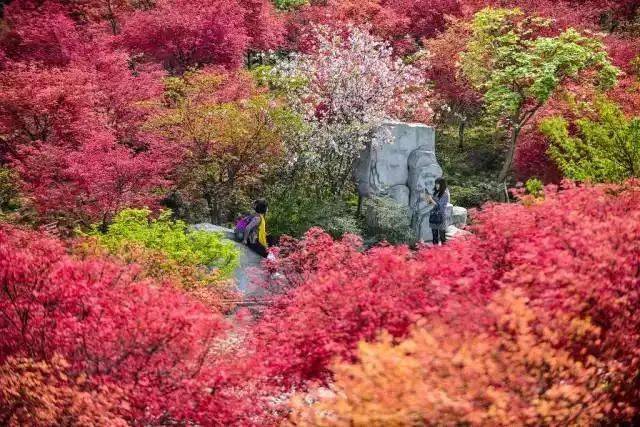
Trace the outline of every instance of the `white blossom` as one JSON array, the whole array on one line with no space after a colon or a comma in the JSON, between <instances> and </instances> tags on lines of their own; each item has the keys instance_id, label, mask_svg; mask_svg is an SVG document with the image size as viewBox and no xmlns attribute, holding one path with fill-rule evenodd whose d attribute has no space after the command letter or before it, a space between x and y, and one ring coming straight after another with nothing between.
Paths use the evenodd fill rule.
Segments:
<instances>
[{"instance_id":1,"label":"white blossom","mask_svg":"<svg viewBox=\"0 0 640 427\"><path fill-rule=\"evenodd\" d=\"M328 27L318 26L313 29L315 46L310 53L293 55L288 61L279 64L274 72L293 84L286 91L291 103L305 119L309 125L310 133L306 158L312 160L328 171L333 171L332 179L337 188L343 186L350 177L350 172L360 152L370 143L374 143L373 134L386 120L391 119L403 108L417 103L415 88L422 83L417 70L394 57L392 49L389 44L376 38L365 30L355 27L349 27L345 35L332 32Z\"/></svg>"}]
</instances>

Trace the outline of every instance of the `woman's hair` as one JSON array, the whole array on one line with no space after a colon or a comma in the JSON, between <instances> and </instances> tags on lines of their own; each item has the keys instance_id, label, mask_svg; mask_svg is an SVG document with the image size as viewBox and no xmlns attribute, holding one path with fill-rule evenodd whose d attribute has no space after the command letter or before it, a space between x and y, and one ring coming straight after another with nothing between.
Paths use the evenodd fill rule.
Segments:
<instances>
[{"instance_id":1,"label":"woman's hair","mask_svg":"<svg viewBox=\"0 0 640 427\"><path fill-rule=\"evenodd\" d=\"M254 210L259 214L266 214L268 205L265 199L259 199L254 202Z\"/></svg>"},{"instance_id":2,"label":"woman's hair","mask_svg":"<svg viewBox=\"0 0 640 427\"><path fill-rule=\"evenodd\" d=\"M435 184L438 189L437 194L438 197L442 197L445 192L447 189L447 185L445 177L441 177L436 179ZM435 192L435 187L434 189L434 194Z\"/></svg>"}]
</instances>

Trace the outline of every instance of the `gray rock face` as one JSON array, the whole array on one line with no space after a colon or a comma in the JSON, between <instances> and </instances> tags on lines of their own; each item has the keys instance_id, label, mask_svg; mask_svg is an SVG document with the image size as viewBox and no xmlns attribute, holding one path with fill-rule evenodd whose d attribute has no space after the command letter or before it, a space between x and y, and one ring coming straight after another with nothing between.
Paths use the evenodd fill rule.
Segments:
<instances>
[{"instance_id":1,"label":"gray rock face","mask_svg":"<svg viewBox=\"0 0 640 427\"><path fill-rule=\"evenodd\" d=\"M452 208L452 222L454 226L458 227L462 227L466 225L467 221L467 217L468 213L466 208L456 206Z\"/></svg>"},{"instance_id":2,"label":"gray rock face","mask_svg":"<svg viewBox=\"0 0 640 427\"><path fill-rule=\"evenodd\" d=\"M383 143L375 144L363 152L354 172L359 193L362 197L387 196L403 207L407 207L411 220L411 227L417 240L430 241L432 237L428 222L429 214L432 207L423 200L424 194L431 194L436 179L444 174L437 160L435 152L435 132L433 128L423 124L414 123L388 122L380 129L376 138ZM466 209L464 213L454 210L453 214L459 213L454 220L454 225L463 226L466 222Z\"/></svg>"},{"instance_id":3,"label":"gray rock face","mask_svg":"<svg viewBox=\"0 0 640 427\"><path fill-rule=\"evenodd\" d=\"M387 192L391 187L402 186L408 187L409 175L408 161L409 157L418 147L425 151L435 153L435 132L432 128L422 124L394 122L388 122L378 132L375 138L381 141L393 140L393 143L382 143L375 147L362 153L355 172L356 180L360 194L364 196L379 195Z\"/></svg>"}]
</instances>

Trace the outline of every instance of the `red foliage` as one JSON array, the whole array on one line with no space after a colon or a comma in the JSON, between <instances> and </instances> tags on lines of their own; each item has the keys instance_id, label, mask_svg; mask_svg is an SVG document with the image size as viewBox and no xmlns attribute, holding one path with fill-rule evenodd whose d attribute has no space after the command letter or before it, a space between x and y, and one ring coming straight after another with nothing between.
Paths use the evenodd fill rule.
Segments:
<instances>
[{"instance_id":1,"label":"red foliage","mask_svg":"<svg viewBox=\"0 0 640 427\"><path fill-rule=\"evenodd\" d=\"M66 10L59 4L51 2L47 2L40 6L36 3L29 1L14 1L6 7L4 11L9 29L0 39L0 47L8 57L14 60L28 60L56 66L64 66L76 58L78 53L82 48L82 40L73 22L66 14Z\"/></svg>"},{"instance_id":2,"label":"red foliage","mask_svg":"<svg viewBox=\"0 0 640 427\"><path fill-rule=\"evenodd\" d=\"M549 142L546 138L537 128L537 121L533 126L528 126L521 135L516 151L514 159L514 169L519 180L524 182L530 178L537 178L541 180L545 183L559 183L562 179L562 175L557 166L547 154L547 150L549 146Z\"/></svg>"},{"instance_id":3,"label":"red foliage","mask_svg":"<svg viewBox=\"0 0 640 427\"><path fill-rule=\"evenodd\" d=\"M93 108L96 89L90 75L86 71L76 68L58 69L38 69L32 66L16 65L0 73L0 132L8 136L4 141L5 151L16 152L19 146L37 141L56 143L76 147L90 137L93 126L98 118Z\"/></svg>"},{"instance_id":4,"label":"red foliage","mask_svg":"<svg viewBox=\"0 0 640 427\"><path fill-rule=\"evenodd\" d=\"M78 261L67 257L60 243L37 233L4 228L0 232L0 332L3 338L0 344L0 363L6 362L9 357L27 357L37 361L54 361L59 354L70 364L65 373L75 378L83 374L88 384L84 389L97 391L103 386L116 385L122 392L118 415L136 423L156 424L172 420L185 420L209 425L229 424L241 403L219 389L225 380L225 372L218 367L212 345L225 329L224 321L200 303L169 286L159 286L153 282L136 280L136 269L97 259Z\"/></svg>"},{"instance_id":5,"label":"red foliage","mask_svg":"<svg viewBox=\"0 0 640 427\"><path fill-rule=\"evenodd\" d=\"M165 156L164 145L138 134L145 114L133 106L133 100L148 93L133 76L118 72L117 65L106 57L103 63L97 62L96 68L107 74L115 68L109 83L97 88L101 72L69 67L65 69L40 69L18 65L0 75L0 85L3 89L0 95L0 130L9 136L4 143L3 152L9 155L20 176L27 194L31 195L39 211L43 214L63 215L85 222L107 219L123 206L154 205L159 197L153 191L167 182L164 178L173 156Z\"/></svg>"},{"instance_id":6,"label":"red foliage","mask_svg":"<svg viewBox=\"0 0 640 427\"><path fill-rule=\"evenodd\" d=\"M69 217L86 225L98 221L107 221L122 208L133 206L157 206L158 196L153 192L166 185L167 181L158 174L159 170L168 170L171 163L169 154L161 147L152 149L136 154L131 150L114 142L108 135L94 134L91 140L75 151L65 147L39 144L20 150L14 165L22 179L24 190L31 194L40 213L44 215Z\"/></svg>"},{"instance_id":7,"label":"red foliage","mask_svg":"<svg viewBox=\"0 0 640 427\"><path fill-rule=\"evenodd\" d=\"M48 2L41 4L24 0L15 2L6 10L10 30L1 40L7 58L0 79L0 132L3 136L0 148L3 163L11 162L18 171L25 191L41 214L67 217L84 222L108 219L115 211L125 205L155 205L160 195L154 191L166 182L169 160L163 158L163 143L141 131L148 113L139 104L159 95L161 89L159 72L151 68L137 67L132 71L127 54L111 50L107 43L82 32L61 4Z\"/></svg>"},{"instance_id":8,"label":"red foliage","mask_svg":"<svg viewBox=\"0 0 640 427\"><path fill-rule=\"evenodd\" d=\"M455 244L456 251L435 251L429 261L425 263L426 252L415 256L405 247L383 247L363 252L358 240L352 236L347 236L341 241L334 241L319 229L311 229L300 242L285 241L278 260L268 266L272 272L282 275L277 285L292 289L277 300L255 327L253 344L267 375L286 384L294 384L311 379L327 379L329 363L337 356L349 359L354 358L357 341L374 339L383 328L395 336L403 336L418 318L436 315L454 318L459 308L452 294L464 289L466 299L482 302L488 291L490 264L486 264L486 257L474 251L472 246Z\"/></svg>"},{"instance_id":9,"label":"red foliage","mask_svg":"<svg viewBox=\"0 0 640 427\"><path fill-rule=\"evenodd\" d=\"M153 9L136 11L125 22L120 40L133 53L143 53L153 59L160 62L170 71L180 73L190 66L209 63L234 66L239 65L249 40L243 25L243 10L237 2L218 0L212 2L193 0L179 1L164 0L157 2Z\"/></svg>"},{"instance_id":10,"label":"red foliage","mask_svg":"<svg viewBox=\"0 0 640 427\"><path fill-rule=\"evenodd\" d=\"M259 51L271 50L280 47L283 41L285 30L283 21L276 14L273 3L269 0L238 0L240 5L244 10L244 23L249 39L249 49Z\"/></svg>"},{"instance_id":11,"label":"red foliage","mask_svg":"<svg viewBox=\"0 0 640 427\"><path fill-rule=\"evenodd\" d=\"M153 9L136 11L125 22L119 41L133 53L142 53L155 60L160 62L173 73L181 73L190 67L212 64L234 67L241 65L247 49L265 49L274 48L279 45L283 30L282 25L275 15L273 8L266 0L217 0L213 1L193 0L163 0L157 2Z\"/></svg>"},{"instance_id":12,"label":"red foliage","mask_svg":"<svg viewBox=\"0 0 640 427\"><path fill-rule=\"evenodd\" d=\"M620 405L606 409L609 419L629 419L640 411L640 386L637 374L640 368L640 316L635 308L640 305L640 244L640 182L630 182L621 186L570 187L556 193L554 187L548 187L545 202L488 206L476 216L475 235L436 249L424 248L414 255L404 248L382 247L360 253L349 238L346 242L334 242L318 230L313 230L299 243L285 242L282 259L270 267L285 276L279 280L293 288L275 302L255 327L253 345L264 371L277 382L300 385L309 380L330 378L329 363L337 357L353 361L357 340L373 340L381 330L387 330L395 337L404 337L408 328L418 317L447 324L457 330L469 330L486 325L486 305L495 290L518 290L540 314L538 329L550 325L561 331L555 344L578 360L593 358L607 368L599 372L599 381L610 384L607 397ZM587 319L598 333L598 339L576 331L576 322Z\"/></svg>"},{"instance_id":13,"label":"red foliage","mask_svg":"<svg viewBox=\"0 0 640 427\"><path fill-rule=\"evenodd\" d=\"M491 6L495 7L512 8L518 7L527 13L552 18L557 29L562 29L570 27L578 28L585 27L592 29L600 29L603 16L609 13L616 18L627 18L633 15L633 6L634 0L542 0L531 1L527 0L466 0L462 3L465 14L470 15L485 7Z\"/></svg>"},{"instance_id":14,"label":"red foliage","mask_svg":"<svg viewBox=\"0 0 640 427\"><path fill-rule=\"evenodd\" d=\"M607 48L613 63L623 71L623 75L619 79L618 85L612 89L608 95L612 100L616 101L621 108L629 115L636 115L640 107L640 48L637 38L625 38L610 36L605 39Z\"/></svg>"},{"instance_id":15,"label":"red foliage","mask_svg":"<svg viewBox=\"0 0 640 427\"><path fill-rule=\"evenodd\" d=\"M301 8L292 18L289 37L297 47L299 36L309 24L319 24L340 28L348 24L369 26L374 34L391 42L398 54L414 53L421 43L423 38L433 37L445 28L447 14L455 16L461 14L460 2L456 0L405 0L399 1L377 0L330 0L328 1L313 1L309 6Z\"/></svg>"},{"instance_id":16,"label":"red foliage","mask_svg":"<svg viewBox=\"0 0 640 427\"><path fill-rule=\"evenodd\" d=\"M150 111L141 104L155 98L161 94L163 72L155 65L137 65L133 71L128 62L128 57L125 53L117 51L110 51L107 46L97 43L94 47L94 55L84 62L92 74L98 92L96 96L95 110L102 115L106 126L118 143L140 150L148 147L151 136L142 129L148 117Z\"/></svg>"},{"instance_id":17,"label":"red foliage","mask_svg":"<svg viewBox=\"0 0 640 427\"><path fill-rule=\"evenodd\" d=\"M548 315L542 322L550 321L561 313L572 319L588 319L600 332L599 340L592 341L588 335L571 334L572 323L565 324L564 341L557 344L574 352L575 356L584 358L593 357L607 364L607 371L602 373L603 381L609 383L612 400L619 403L618 407L610 408L612 417L626 419L640 410L640 379L637 375L640 369L640 315L636 309L640 303L640 247L638 239L640 232L640 183L634 180L619 186L602 186L566 189L555 195L552 187L547 188L547 201L532 206L512 205L503 206L497 205L480 213L476 218L481 224L477 229L478 237L486 241L484 250L501 252L503 274L499 283L502 288L518 288L525 291L532 307L543 309Z\"/></svg>"},{"instance_id":18,"label":"red foliage","mask_svg":"<svg viewBox=\"0 0 640 427\"><path fill-rule=\"evenodd\" d=\"M465 121L478 114L482 106L482 95L472 87L459 70L460 54L465 50L470 34L470 27L462 20L451 20L446 30L436 37L426 41L425 46L429 54L424 60L419 61L419 65L424 69L426 78L434 83L434 92L446 115L454 114L460 120Z\"/></svg>"}]
</instances>

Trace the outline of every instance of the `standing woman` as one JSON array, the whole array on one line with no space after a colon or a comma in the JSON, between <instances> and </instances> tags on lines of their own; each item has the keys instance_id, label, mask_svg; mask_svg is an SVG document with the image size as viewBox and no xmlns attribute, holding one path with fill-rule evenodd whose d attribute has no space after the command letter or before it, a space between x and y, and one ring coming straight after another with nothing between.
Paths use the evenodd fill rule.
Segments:
<instances>
[{"instance_id":1,"label":"standing woman","mask_svg":"<svg viewBox=\"0 0 640 427\"><path fill-rule=\"evenodd\" d=\"M429 218L430 227L432 230L433 240L433 244L436 245L440 242L445 245L446 241L446 230L450 222L447 208L450 202L450 193L445 179L443 177L436 179L433 192L433 196L427 195L427 201L434 205Z\"/></svg>"},{"instance_id":2,"label":"standing woman","mask_svg":"<svg viewBox=\"0 0 640 427\"><path fill-rule=\"evenodd\" d=\"M267 202L263 199L259 199L254 202L254 209L256 213L245 229L243 241L248 247L261 256L265 258L268 256L268 248L265 216L268 208Z\"/></svg>"}]
</instances>

